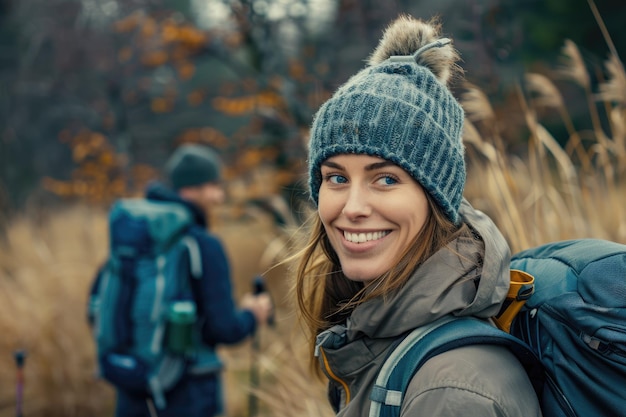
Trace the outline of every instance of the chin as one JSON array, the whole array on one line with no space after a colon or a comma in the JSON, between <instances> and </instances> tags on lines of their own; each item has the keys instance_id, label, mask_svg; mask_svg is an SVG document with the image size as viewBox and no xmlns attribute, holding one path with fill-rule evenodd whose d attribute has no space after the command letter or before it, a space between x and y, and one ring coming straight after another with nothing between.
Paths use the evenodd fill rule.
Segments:
<instances>
[{"instance_id":1,"label":"chin","mask_svg":"<svg viewBox=\"0 0 626 417\"><path fill-rule=\"evenodd\" d=\"M349 279L353 281L360 282L368 282L375 279L380 275L373 275L371 271L357 270L345 270L344 268L343 272L345 276Z\"/></svg>"}]
</instances>

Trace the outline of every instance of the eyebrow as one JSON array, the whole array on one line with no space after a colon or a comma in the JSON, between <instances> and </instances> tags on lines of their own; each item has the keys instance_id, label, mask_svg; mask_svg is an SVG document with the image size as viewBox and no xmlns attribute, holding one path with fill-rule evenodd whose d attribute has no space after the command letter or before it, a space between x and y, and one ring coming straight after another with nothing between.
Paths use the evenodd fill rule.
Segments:
<instances>
[{"instance_id":1,"label":"eyebrow","mask_svg":"<svg viewBox=\"0 0 626 417\"><path fill-rule=\"evenodd\" d=\"M367 171L371 171L389 166L395 166L397 165L392 162L388 161L384 160L386 161L377 162L366 166L365 169ZM345 169L344 167L334 162L330 161L327 160L322 163L322 166L326 166L331 168L343 170Z\"/></svg>"}]
</instances>

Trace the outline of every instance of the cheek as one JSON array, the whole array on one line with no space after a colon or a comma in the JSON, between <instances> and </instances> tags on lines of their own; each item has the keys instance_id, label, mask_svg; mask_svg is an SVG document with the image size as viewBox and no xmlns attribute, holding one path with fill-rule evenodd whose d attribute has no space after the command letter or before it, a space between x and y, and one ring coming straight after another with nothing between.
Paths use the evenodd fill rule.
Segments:
<instances>
[{"instance_id":1,"label":"cheek","mask_svg":"<svg viewBox=\"0 0 626 417\"><path fill-rule=\"evenodd\" d=\"M419 218L415 218L413 224L411 228L409 239L412 241L421 231L422 230L426 220L426 216L420 216Z\"/></svg>"},{"instance_id":2,"label":"cheek","mask_svg":"<svg viewBox=\"0 0 626 417\"><path fill-rule=\"evenodd\" d=\"M206 203L218 203L222 201L223 199L223 194L221 190L217 188L209 187L204 190L204 194L203 198Z\"/></svg>"},{"instance_id":3,"label":"cheek","mask_svg":"<svg viewBox=\"0 0 626 417\"><path fill-rule=\"evenodd\" d=\"M213 192L211 194L211 200L216 202L220 202L222 199L222 194L220 190L213 190Z\"/></svg>"},{"instance_id":4,"label":"cheek","mask_svg":"<svg viewBox=\"0 0 626 417\"><path fill-rule=\"evenodd\" d=\"M413 239L420 232L428 218L430 210L426 197L421 189L417 189L416 191L406 192L400 195L400 198L388 198L385 200L386 204L382 206L380 210L382 215L398 224L403 231L405 238L409 241Z\"/></svg>"},{"instance_id":5,"label":"cheek","mask_svg":"<svg viewBox=\"0 0 626 417\"><path fill-rule=\"evenodd\" d=\"M411 225L411 234L414 238L422 229L428 218L429 213L430 209L426 201L416 201L414 205L415 209L412 216L410 216L409 222Z\"/></svg>"},{"instance_id":6,"label":"cheek","mask_svg":"<svg viewBox=\"0 0 626 417\"><path fill-rule=\"evenodd\" d=\"M325 227L329 227L331 222L340 214L341 210L341 205L338 198L333 198L325 191L323 186L319 191L318 208L318 214L323 223Z\"/></svg>"}]
</instances>

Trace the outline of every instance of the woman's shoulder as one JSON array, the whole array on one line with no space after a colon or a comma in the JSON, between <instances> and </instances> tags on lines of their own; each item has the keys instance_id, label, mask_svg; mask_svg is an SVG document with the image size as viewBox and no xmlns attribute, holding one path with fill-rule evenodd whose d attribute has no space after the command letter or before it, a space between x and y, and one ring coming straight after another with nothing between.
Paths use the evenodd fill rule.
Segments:
<instances>
[{"instance_id":1,"label":"woman's shoulder","mask_svg":"<svg viewBox=\"0 0 626 417\"><path fill-rule=\"evenodd\" d=\"M445 352L428 360L410 381L402 408L402 416L421 415L437 415L441 417L461 415L468 416L489 416L512 415L541 416L536 395L524 369L516 358L507 348L493 345L472 345Z\"/></svg>"}]
</instances>

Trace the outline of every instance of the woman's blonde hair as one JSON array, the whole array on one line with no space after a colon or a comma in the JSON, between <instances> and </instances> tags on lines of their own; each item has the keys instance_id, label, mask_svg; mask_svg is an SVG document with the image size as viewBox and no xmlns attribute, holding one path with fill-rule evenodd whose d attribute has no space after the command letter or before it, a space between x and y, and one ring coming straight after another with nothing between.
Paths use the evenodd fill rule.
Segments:
<instances>
[{"instance_id":1,"label":"woman's blonde hair","mask_svg":"<svg viewBox=\"0 0 626 417\"><path fill-rule=\"evenodd\" d=\"M468 226L456 226L444 213L428 193L426 194L429 212L425 224L411 243L400 256L397 261L387 272L366 284L350 280L342 272L338 257L331 245L324 227L316 211L312 217L309 224L310 238L303 248L293 257L299 260L295 272L295 292L299 316L306 330L312 353L314 349L316 335L336 324L343 323L357 305L376 297L384 297L403 286L422 263L432 255L460 235L469 234ZM315 358L311 355L311 367L319 376L319 370Z\"/></svg>"}]
</instances>

